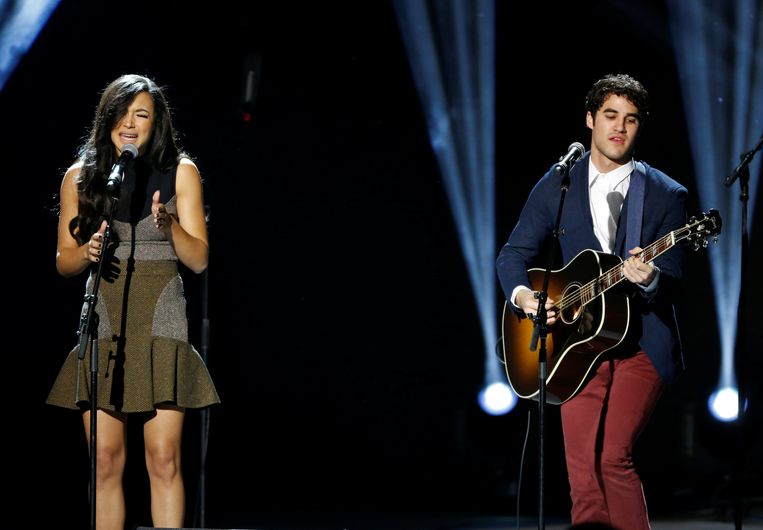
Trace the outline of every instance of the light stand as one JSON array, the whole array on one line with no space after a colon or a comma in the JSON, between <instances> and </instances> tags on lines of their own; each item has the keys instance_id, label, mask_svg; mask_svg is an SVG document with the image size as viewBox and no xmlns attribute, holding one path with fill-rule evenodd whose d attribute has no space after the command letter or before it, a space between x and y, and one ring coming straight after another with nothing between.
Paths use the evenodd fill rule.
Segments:
<instances>
[{"instance_id":1,"label":"light stand","mask_svg":"<svg viewBox=\"0 0 763 530\"><path fill-rule=\"evenodd\" d=\"M736 353L735 358L738 392L737 437L735 476L733 491L734 495L734 513L735 529L740 530L742 526L743 513L742 490L742 475L744 470L745 448L744 434L746 425L746 417L745 410L747 391L746 371L747 353L746 345L747 337L747 305L749 244L747 225L747 212L749 197L749 180L750 176L749 165L757 152L763 145L763 134L753 149L742 154L740 163L724 181L724 186L729 187L738 179L740 184L740 193L739 198L742 204L741 227L740 288L737 318Z\"/></svg>"}]
</instances>

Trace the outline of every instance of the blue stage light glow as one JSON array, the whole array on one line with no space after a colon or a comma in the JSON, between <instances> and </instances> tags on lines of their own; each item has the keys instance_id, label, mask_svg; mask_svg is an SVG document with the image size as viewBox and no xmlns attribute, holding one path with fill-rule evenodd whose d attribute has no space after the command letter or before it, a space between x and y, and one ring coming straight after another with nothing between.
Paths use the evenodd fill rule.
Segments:
<instances>
[{"instance_id":1,"label":"blue stage light glow","mask_svg":"<svg viewBox=\"0 0 763 530\"><path fill-rule=\"evenodd\" d=\"M721 388L712 393L708 400L708 409L714 418L720 421L727 422L735 421L738 416L738 410L739 406L737 389L733 388L728 387Z\"/></svg>"},{"instance_id":2,"label":"blue stage light glow","mask_svg":"<svg viewBox=\"0 0 763 530\"><path fill-rule=\"evenodd\" d=\"M708 249L715 294L714 298L721 343L720 371L715 400L737 390L734 362L741 274L740 266L742 209L738 189L727 189L722 181L740 163L740 156L754 144L763 132L763 71L763 34L760 30L762 14L759 1L747 0L729 2L669 0L668 5L675 53L683 93L697 184L702 205L719 209L724 219L724 235ZM748 207L748 232L754 215L754 200L760 175L762 156L751 163L749 185L751 201Z\"/></svg>"},{"instance_id":3,"label":"blue stage light glow","mask_svg":"<svg viewBox=\"0 0 763 530\"><path fill-rule=\"evenodd\" d=\"M31 46L40 31L59 2L59 0L35 0L33 1L11 2L0 2L0 90L1 90L17 65L21 58Z\"/></svg>"},{"instance_id":4,"label":"blue stage light glow","mask_svg":"<svg viewBox=\"0 0 763 530\"><path fill-rule=\"evenodd\" d=\"M393 3L428 127L431 145L439 164L467 268L483 332L485 365L484 384L486 388L497 382L506 383L505 375L494 353L497 336L496 310L495 239L495 8L493 0L434 2L395 0Z\"/></svg>"},{"instance_id":5,"label":"blue stage light glow","mask_svg":"<svg viewBox=\"0 0 763 530\"><path fill-rule=\"evenodd\" d=\"M494 382L486 386L480 391L478 399L481 409L489 414L496 416L505 414L511 411L517 403L518 398L507 383L501 382Z\"/></svg>"}]
</instances>

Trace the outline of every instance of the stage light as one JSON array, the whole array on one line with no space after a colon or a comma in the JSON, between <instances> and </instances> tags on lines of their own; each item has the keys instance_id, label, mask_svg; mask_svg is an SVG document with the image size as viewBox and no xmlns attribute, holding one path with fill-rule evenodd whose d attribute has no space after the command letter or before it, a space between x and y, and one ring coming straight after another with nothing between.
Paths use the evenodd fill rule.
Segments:
<instances>
[{"instance_id":1,"label":"stage light","mask_svg":"<svg viewBox=\"0 0 763 530\"><path fill-rule=\"evenodd\" d=\"M495 63L495 6L493 0L434 2L395 0L393 4L429 130L430 142L439 164L467 268L483 332L484 388L499 382L506 384L505 376L494 353L497 336L496 310L495 237Z\"/></svg>"},{"instance_id":2,"label":"stage light","mask_svg":"<svg viewBox=\"0 0 763 530\"><path fill-rule=\"evenodd\" d=\"M36 0L34 1L8 2L0 2L0 91L12 73L22 56L27 52L59 1L60 0Z\"/></svg>"},{"instance_id":3,"label":"stage light","mask_svg":"<svg viewBox=\"0 0 763 530\"><path fill-rule=\"evenodd\" d=\"M482 410L488 414L496 416L506 414L514 408L518 399L507 383L500 382L496 382L487 385L479 393L478 401Z\"/></svg>"},{"instance_id":4,"label":"stage light","mask_svg":"<svg viewBox=\"0 0 763 530\"><path fill-rule=\"evenodd\" d=\"M738 394L735 388L726 387L719 389L712 393L708 399L708 408L713 417L720 421L726 422L735 421L738 415Z\"/></svg>"},{"instance_id":5,"label":"stage light","mask_svg":"<svg viewBox=\"0 0 763 530\"><path fill-rule=\"evenodd\" d=\"M731 392L737 393L737 379L734 369L734 362L741 277L741 240L742 210L738 188L729 189L724 186L725 177L740 163L740 155L752 147L763 131L763 67L763 44L760 31L761 10L759 1L745 0L730 2L669 0L668 5L675 53L683 95L698 190L703 205L719 209L724 219L724 233L719 242L708 249L715 296L713 300L720 334L721 359L717 388L709 402L711 413L720 420L732 412L728 407L721 413L716 411L714 403L725 404ZM749 195L753 199L748 208L748 232L754 215L754 200L759 179L762 157L758 156L750 165ZM736 418L738 403L733 413Z\"/></svg>"}]
</instances>

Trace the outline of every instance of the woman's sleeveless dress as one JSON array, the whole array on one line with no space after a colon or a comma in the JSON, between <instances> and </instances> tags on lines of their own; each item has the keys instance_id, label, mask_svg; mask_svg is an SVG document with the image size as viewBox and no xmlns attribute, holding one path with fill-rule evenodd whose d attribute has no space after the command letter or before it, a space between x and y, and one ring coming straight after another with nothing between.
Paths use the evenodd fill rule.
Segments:
<instances>
[{"instance_id":1,"label":"woman's sleeveless dress","mask_svg":"<svg viewBox=\"0 0 763 530\"><path fill-rule=\"evenodd\" d=\"M182 281L177 268L177 256L162 232L154 227L151 209L153 191L160 190L160 200L172 214L176 212L175 180L177 166L166 172L155 171L139 157L126 171L116 216L111 227L112 243L105 255L96 308L99 319L98 332L98 408L125 413L152 411L160 404L169 404L184 408L201 408L220 401L206 366L198 353L189 342L187 313ZM79 344L68 355L47 398L47 403L73 409L86 409L90 407L90 344L83 360L78 359L79 349ZM85 288L92 294L95 270L93 266Z\"/></svg>"}]
</instances>

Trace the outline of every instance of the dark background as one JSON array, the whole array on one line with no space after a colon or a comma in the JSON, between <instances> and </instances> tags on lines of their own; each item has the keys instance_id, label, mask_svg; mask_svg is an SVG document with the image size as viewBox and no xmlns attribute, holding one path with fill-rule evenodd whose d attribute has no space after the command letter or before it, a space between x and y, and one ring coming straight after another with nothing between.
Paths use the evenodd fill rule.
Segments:
<instances>
[{"instance_id":1,"label":"dark background","mask_svg":"<svg viewBox=\"0 0 763 530\"><path fill-rule=\"evenodd\" d=\"M476 405L484 364L481 331L459 243L391 4L381 0L365 2L251 2L245 8L232 2L81 2L63 0L0 94L7 214L5 251L8 411L5 432L11 513L39 526L64 522L86 525L88 461L79 415L43 404L64 356L75 343L84 277L63 280L54 270L56 219L49 211L61 180L90 124L100 91L123 72L149 75L166 87L183 147L194 156L205 180L210 216L209 314L212 332L208 364L224 403L212 409L207 472L207 526L268 525L267 513L436 512L515 513L518 474L530 403L522 402L509 416L489 417ZM689 187L692 213L714 205L700 205L663 2L592 3L556 6L498 1L496 17L497 251L509 232L532 185L573 140L589 144L582 102L591 83L608 72L627 72L639 77L652 94L654 118L639 145L639 156ZM716 383L721 359L707 253L691 256L679 313L690 368L667 393L635 452L652 515L667 517L690 513L722 518L729 510L729 473L733 467L733 431L708 419L704 401ZM548 410L546 511L564 518L569 507L557 407ZM139 435L131 434L127 483L129 522L150 525ZM197 499L199 415L188 413L184 459L190 523ZM537 510L537 455L530 435L521 500L523 514ZM253 108L242 106L242 66L251 55L261 58L261 76ZM197 325L201 314L201 278L185 274L191 315ZM760 496L760 456L747 463L748 497ZM760 329L753 329L750 343L760 344ZM756 427L748 439L760 448Z\"/></svg>"}]
</instances>

